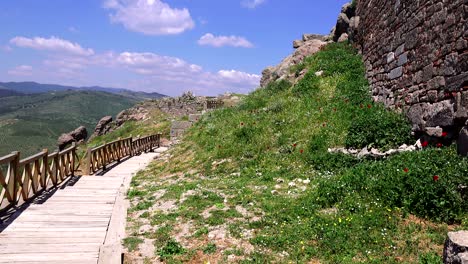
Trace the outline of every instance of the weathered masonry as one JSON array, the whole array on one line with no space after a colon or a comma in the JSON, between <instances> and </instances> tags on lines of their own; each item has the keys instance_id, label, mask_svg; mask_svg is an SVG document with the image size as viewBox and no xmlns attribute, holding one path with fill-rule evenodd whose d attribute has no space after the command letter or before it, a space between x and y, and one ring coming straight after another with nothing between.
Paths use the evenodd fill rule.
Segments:
<instances>
[{"instance_id":1,"label":"weathered masonry","mask_svg":"<svg viewBox=\"0 0 468 264\"><path fill-rule=\"evenodd\" d=\"M359 25L353 40L362 52L374 99L383 103L389 108L405 111L413 124L413 130L421 132L431 130L438 126L445 129L457 128L455 134L468 118L468 0L357 0L356 14Z\"/></svg>"}]
</instances>

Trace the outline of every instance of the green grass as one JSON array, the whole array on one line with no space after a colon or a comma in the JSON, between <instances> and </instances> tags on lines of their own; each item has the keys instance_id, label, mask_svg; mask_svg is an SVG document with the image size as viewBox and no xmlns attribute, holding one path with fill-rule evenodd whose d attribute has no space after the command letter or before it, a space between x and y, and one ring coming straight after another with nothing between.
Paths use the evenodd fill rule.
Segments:
<instances>
[{"instance_id":1,"label":"green grass","mask_svg":"<svg viewBox=\"0 0 468 264\"><path fill-rule=\"evenodd\" d=\"M307 59L294 70L310 69L304 79L294 86L284 81L271 84L250 94L238 106L208 113L188 131L183 142L174 149L169 163L157 163L136 177L140 185L132 188L149 190L155 184L169 192L162 199L180 199L183 192L195 190L195 194L187 197L173 212L157 219L155 225L167 224L172 225L189 222L195 227L191 237L194 246L200 244L212 228L227 227L230 237L252 244L255 250L249 252L233 247L223 252L237 252L242 255L241 263L429 263L440 263L444 239L447 231L468 228L468 197L462 195L458 187L468 181L468 160L457 156L454 147L425 149L419 152L399 154L383 160L359 159L339 154L329 154L327 148L345 146L357 148L371 146L386 149L416 141L410 135L410 125L402 115L388 111L371 100L361 59L348 44L330 44L322 51ZM243 215L233 209L242 206L249 214ZM179 175L175 183L162 176ZM209 218L200 216L207 208L211 208ZM187 259L189 250L174 259ZM320 70L325 72L318 78L314 73ZM192 169L198 172L184 177ZM143 197L150 197L153 192L149 191ZM176 234L169 231L168 236Z\"/></svg>"}]
</instances>

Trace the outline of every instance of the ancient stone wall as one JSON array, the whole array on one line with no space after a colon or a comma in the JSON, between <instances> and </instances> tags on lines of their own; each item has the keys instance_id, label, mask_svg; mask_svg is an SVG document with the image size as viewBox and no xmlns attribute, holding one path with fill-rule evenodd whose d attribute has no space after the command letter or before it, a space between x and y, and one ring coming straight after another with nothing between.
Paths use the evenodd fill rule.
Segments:
<instances>
[{"instance_id":1,"label":"ancient stone wall","mask_svg":"<svg viewBox=\"0 0 468 264\"><path fill-rule=\"evenodd\" d=\"M422 131L439 126L445 128L455 127L463 125L468 117L468 0L357 0L356 15L359 21L358 30L352 41L362 52L374 99L384 103L387 107L404 111L411 120L415 131Z\"/></svg>"}]
</instances>

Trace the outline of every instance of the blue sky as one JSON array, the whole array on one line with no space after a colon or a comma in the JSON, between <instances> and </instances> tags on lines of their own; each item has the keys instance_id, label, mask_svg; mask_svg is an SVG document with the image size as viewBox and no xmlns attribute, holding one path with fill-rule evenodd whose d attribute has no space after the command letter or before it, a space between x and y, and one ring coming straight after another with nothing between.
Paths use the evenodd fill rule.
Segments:
<instances>
[{"instance_id":1,"label":"blue sky","mask_svg":"<svg viewBox=\"0 0 468 264\"><path fill-rule=\"evenodd\" d=\"M0 61L0 81L32 81L80 86L100 85L176 95L191 89L197 94L214 95L227 91L247 93L257 87L262 70L269 65L275 65L292 52L292 40L301 38L302 33L314 33L327 34L334 25L341 7L347 0L330 0L324 1L306 0L127 0L12 0L0 2Z\"/></svg>"}]
</instances>

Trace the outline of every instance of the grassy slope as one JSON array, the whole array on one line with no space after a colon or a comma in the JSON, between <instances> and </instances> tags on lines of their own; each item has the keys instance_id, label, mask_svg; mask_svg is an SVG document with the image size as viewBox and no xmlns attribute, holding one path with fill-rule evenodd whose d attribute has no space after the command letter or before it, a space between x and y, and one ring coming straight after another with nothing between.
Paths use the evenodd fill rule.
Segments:
<instances>
[{"instance_id":1,"label":"grassy slope","mask_svg":"<svg viewBox=\"0 0 468 264\"><path fill-rule=\"evenodd\" d=\"M347 45L330 45L325 50L308 59L295 70L309 68L309 74L293 88L284 82L253 92L237 107L215 111L207 115L189 131L183 143L173 150L170 160L159 162L135 177L129 195L133 205L129 216L131 236L124 241L130 250L137 250L139 244L146 240L155 245L155 254L170 262L227 261L229 254L232 261L250 263L278 262L283 263L439 263L446 231L468 227L468 203L457 190L460 184L468 182L468 160L457 157L453 147L439 149L430 147L422 152L401 154L383 161L357 160L346 156L327 154L327 147L342 146L358 147L370 144L384 149L414 140L409 135L409 126L402 116L389 112L371 101L360 58ZM144 231L138 231L143 224L153 227ZM316 77L314 72L324 70L323 77ZM216 238L216 234L228 234L223 238Z\"/></svg>"},{"instance_id":2,"label":"grassy slope","mask_svg":"<svg viewBox=\"0 0 468 264\"><path fill-rule=\"evenodd\" d=\"M2 131L0 138L0 155L9 153L11 151L18 150L22 152L23 156L33 154L45 148L56 149L56 139L63 133L69 132L81 125L85 125L90 135L92 133L97 122L101 118L106 115L115 115L122 110L133 106L137 101L126 97L100 92L91 92L85 91L81 92L71 91L65 91L15 97L0 98L0 127Z\"/></svg>"}]
</instances>

